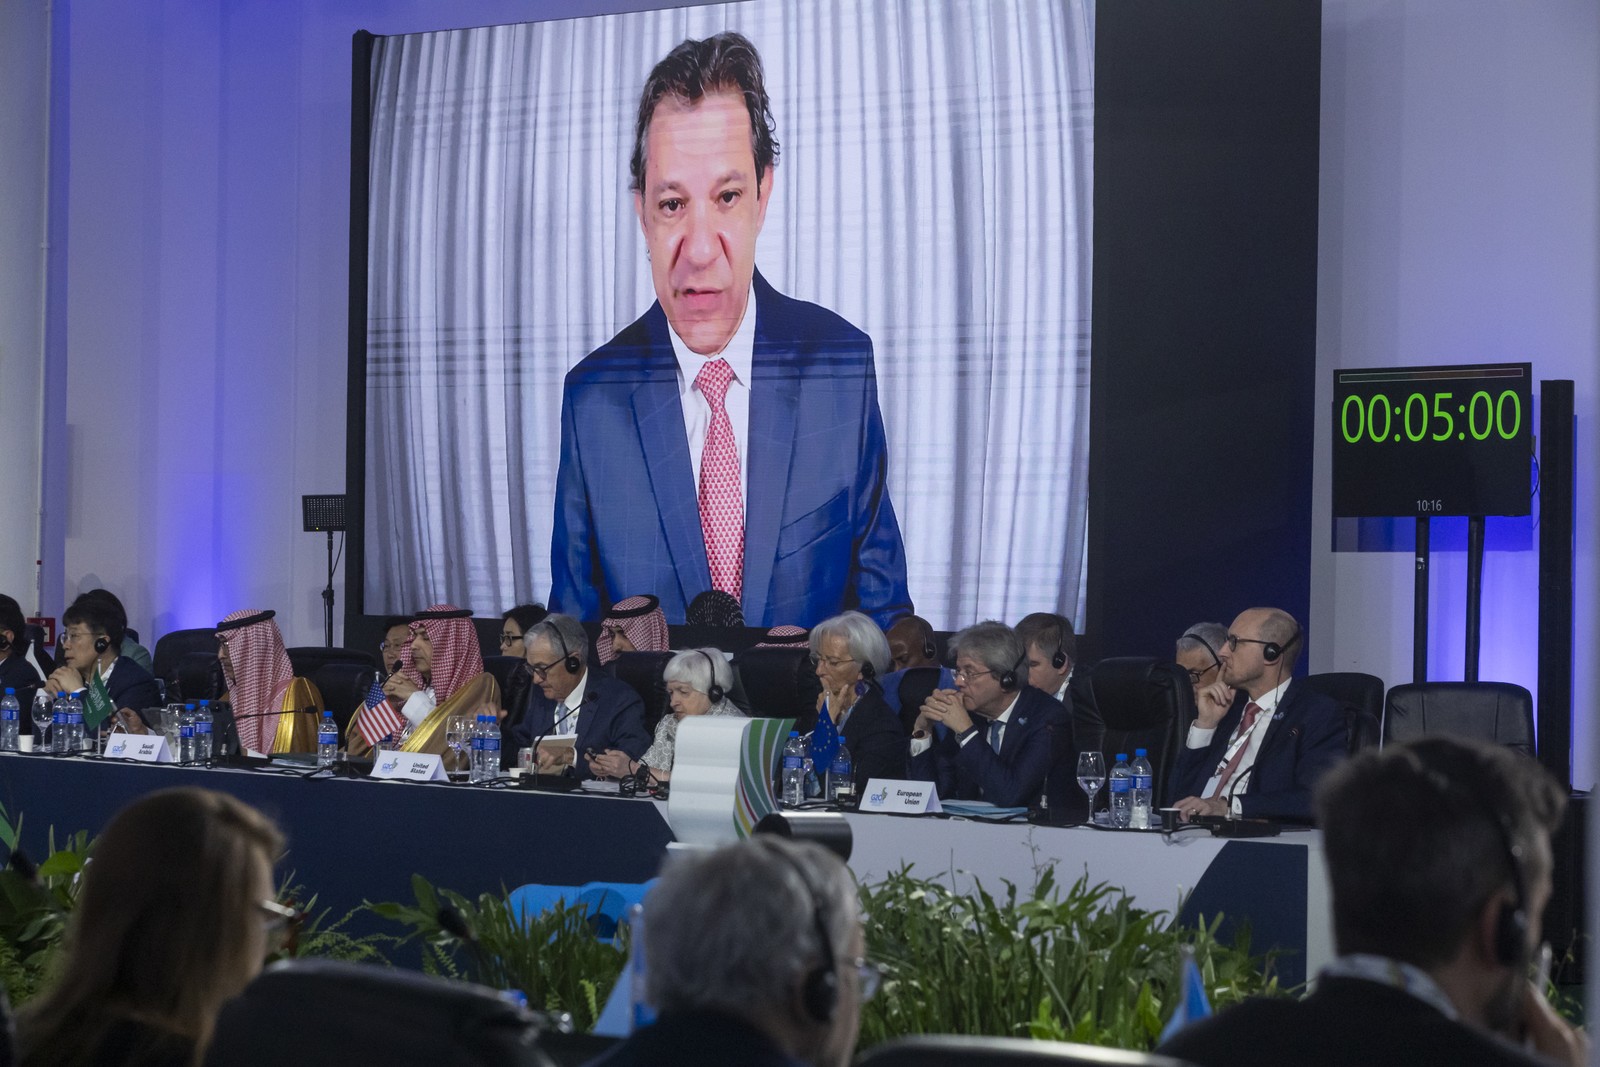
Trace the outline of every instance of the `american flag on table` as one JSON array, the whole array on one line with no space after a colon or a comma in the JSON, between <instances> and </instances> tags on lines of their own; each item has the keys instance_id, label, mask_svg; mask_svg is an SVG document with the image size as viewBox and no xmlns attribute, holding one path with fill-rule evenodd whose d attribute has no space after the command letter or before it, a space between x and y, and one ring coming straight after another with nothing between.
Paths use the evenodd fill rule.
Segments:
<instances>
[{"instance_id":1,"label":"american flag on table","mask_svg":"<svg viewBox=\"0 0 1600 1067\"><path fill-rule=\"evenodd\" d=\"M380 742L398 731L405 723L404 716L385 697L381 678L376 678L366 695L354 725L357 732L370 747L376 747Z\"/></svg>"}]
</instances>

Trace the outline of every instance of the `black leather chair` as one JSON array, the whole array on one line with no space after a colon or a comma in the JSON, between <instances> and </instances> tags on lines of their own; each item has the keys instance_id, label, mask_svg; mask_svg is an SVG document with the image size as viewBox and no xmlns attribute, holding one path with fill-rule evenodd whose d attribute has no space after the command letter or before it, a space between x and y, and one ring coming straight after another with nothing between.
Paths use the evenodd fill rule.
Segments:
<instances>
[{"instance_id":1,"label":"black leather chair","mask_svg":"<svg viewBox=\"0 0 1600 1067\"><path fill-rule=\"evenodd\" d=\"M815 725L817 712L816 701L822 687L810 662L808 648L752 648L740 651L733 660L735 674L750 702L750 714L757 717L794 718L798 731L807 732Z\"/></svg>"},{"instance_id":2,"label":"black leather chair","mask_svg":"<svg viewBox=\"0 0 1600 1067\"><path fill-rule=\"evenodd\" d=\"M302 675L316 687L321 696L324 708L332 713L343 737L356 710L361 706L374 681L381 676L375 667L352 662L327 661L316 666L307 674Z\"/></svg>"},{"instance_id":3,"label":"black leather chair","mask_svg":"<svg viewBox=\"0 0 1600 1067\"><path fill-rule=\"evenodd\" d=\"M1381 721L1384 704L1384 684L1381 678L1360 672L1327 672L1305 676L1299 683L1334 700L1344 712L1348 737L1348 752L1352 755L1364 748L1377 746L1381 740Z\"/></svg>"},{"instance_id":4,"label":"black leather chair","mask_svg":"<svg viewBox=\"0 0 1600 1067\"><path fill-rule=\"evenodd\" d=\"M1114 657L1099 661L1088 678L1094 702L1105 724L1103 746L1108 774L1116 753L1126 753L1131 761L1137 748L1145 748L1152 767L1155 807L1166 804L1168 774L1180 737L1195 715L1192 686L1186 672L1174 664L1149 657Z\"/></svg>"},{"instance_id":5,"label":"black leather chair","mask_svg":"<svg viewBox=\"0 0 1600 1067\"><path fill-rule=\"evenodd\" d=\"M1188 1062L1161 1055L1059 1042L1019 1038L946 1035L923 1035L894 1040L870 1049L855 1060L855 1067L1000 1067L1040 1064L1061 1067L1186 1067Z\"/></svg>"},{"instance_id":6,"label":"black leather chair","mask_svg":"<svg viewBox=\"0 0 1600 1067\"><path fill-rule=\"evenodd\" d=\"M673 657L673 652L635 651L619 653L605 668L612 677L629 685L641 698L644 708L646 730L652 735L667 707L667 696L663 673L665 666Z\"/></svg>"},{"instance_id":7,"label":"black leather chair","mask_svg":"<svg viewBox=\"0 0 1600 1067\"><path fill-rule=\"evenodd\" d=\"M200 700L217 701L226 691L226 683L220 662L214 650L207 652L189 652L180 657L174 666L166 685L166 698L173 702L196 702Z\"/></svg>"},{"instance_id":8,"label":"black leather chair","mask_svg":"<svg viewBox=\"0 0 1600 1067\"><path fill-rule=\"evenodd\" d=\"M218 646L215 626L172 631L159 638L152 652L152 674L166 683L170 692L177 677L176 671L179 663L185 655L196 653L207 653L215 657Z\"/></svg>"},{"instance_id":9,"label":"black leather chair","mask_svg":"<svg viewBox=\"0 0 1600 1067\"><path fill-rule=\"evenodd\" d=\"M25 630L26 642L43 673L46 678L55 670L55 661L45 641L45 632L43 628L35 624L25 624Z\"/></svg>"},{"instance_id":10,"label":"black leather chair","mask_svg":"<svg viewBox=\"0 0 1600 1067\"><path fill-rule=\"evenodd\" d=\"M218 1067L274 1067L290 1063L366 1063L436 1067L549 1067L551 1061L538 1047L538 1029L532 1017L485 988L397 969L321 960L297 960L270 967L222 1009L204 1063Z\"/></svg>"},{"instance_id":11,"label":"black leather chair","mask_svg":"<svg viewBox=\"0 0 1600 1067\"><path fill-rule=\"evenodd\" d=\"M1486 682L1432 682L1397 685L1388 691L1382 725L1383 744L1437 734L1472 738L1499 743L1530 756L1536 755L1532 698L1528 690L1512 683Z\"/></svg>"},{"instance_id":12,"label":"black leather chair","mask_svg":"<svg viewBox=\"0 0 1600 1067\"><path fill-rule=\"evenodd\" d=\"M352 664L374 671L381 669L381 662L377 656L367 651L347 648L318 646L294 646L285 649L296 676L310 678L324 664Z\"/></svg>"}]
</instances>

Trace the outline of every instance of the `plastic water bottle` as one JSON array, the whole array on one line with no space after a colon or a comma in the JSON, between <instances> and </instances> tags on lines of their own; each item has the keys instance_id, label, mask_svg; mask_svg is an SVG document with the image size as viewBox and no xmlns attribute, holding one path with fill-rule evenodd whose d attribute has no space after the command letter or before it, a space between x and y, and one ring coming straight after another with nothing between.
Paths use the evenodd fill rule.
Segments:
<instances>
[{"instance_id":1,"label":"plastic water bottle","mask_svg":"<svg viewBox=\"0 0 1600 1067\"><path fill-rule=\"evenodd\" d=\"M68 751L74 755L93 751L93 742L87 735L85 720L83 699L76 694L68 694Z\"/></svg>"},{"instance_id":2,"label":"plastic water bottle","mask_svg":"<svg viewBox=\"0 0 1600 1067\"><path fill-rule=\"evenodd\" d=\"M7 687L0 701L0 751L18 751L20 731L20 704L13 688Z\"/></svg>"},{"instance_id":3,"label":"plastic water bottle","mask_svg":"<svg viewBox=\"0 0 1600 1067\"><path fill-rule=\"evenodd\" d=\"M483 730L483 717L480 713L475 719L474 725L470 733L469 778L469 782L475 784L484 782L484 762L485 740Z\"/></svg>"},{"instance_id":4,"label":"plastic water bottle","mask_svg":"<svg viewBox=\"0 0 1600 1067\"><path fill-rule=\"evenodd\" d=\"M497 717L492 714L485 714L480 717L482 725L480 731L483 741L481 782L492 782L499 778L501 769L501 737Z\"/></svg>"},{"instance_id":5,"label":"plastic water bottle","mask_svg":"<svg viewBox=\"0 0 1600 1067\"><path fill-rule=\"evenodd\" d=\"M1131 827L1138 829L1149 829L1151 824L1153 775L1146 748L1137 748L1135 754L1135 758L1130 767L1132 782Z\"/></svg>"},{"instance_id":6,"label":"plastic water bottle","mask_svg":"<svg viewBox=\"0 0 1600 1067\"><path fill-rule=\"evenodd\" d=\"M805 745L800 738L798 731L792 730L784 747L782 763L782 805L789 807L797 807L804 802L806 792L805 785L807 754Z\"/></svg>"},{"instance_id":7,"label":"plastic water bottle","mask_svg":"<svg viewBox=\"0 0 1600 1067\"><path fill-rule=\"evenodd\" d=\"M331 768L336 760L338 744L338 728L331 711L325 710L318 724L317 747L317 767L322 768Z\"/></svg>"},{"instance_id":8,"label":"plastic water bottle","mask_svg":"<svg viewBox=\"0 0 1600 1067\"><path fill-rule=\"evenodd\" d=\"M1131 808L1132 777L1125 753L1117 753L1115 764L1110 774L1110 808L1113 826L1117 828L1128 828L1130 824Z\"/></svg>"},{"instance_id":9,"label":"plastic water bottle","mask_svg":"<svg viewBox=\"0 0 1600 1067\"><path fill-rule=\"evenodd\" d=\"M213 756L213 732L214 720L209 700L201 700L196 712L194 724L195 730L195 759L202 763L210 761Z\"/></svg>"},{"instance_id":10,"label":"plastic water bottle","mask_svg":"<svg viewBox=\"0 0 1600 1067\"><path fill-rule=\"evenodd\" d=\"M68 705L67 694L61 690L52 706L51 748L52 754L63 755L68 754Z\"/></svg>"},{"instance_id":11,"label":"plastic water bottle","mask_svg":"<svg viewBox=\"0 0 1600 1067\"><path fill-rule=\"evenodd\" d=\"M841 739L837 750L826 772L825 791L826 799L845 805L852 805L855 797L855 788L853 772L853 763L847 747Z\"/></svg>"},{"instance_id":12,"label":"plastic water bottle","mask_svg":"<svg viewBox=\"0 0 1600 1067\"><path fill-rule=\"evenodd\" d=\"M182 764L192 763L195 758L195 729L196 705L188 704L180 718L178 762Z\"/></svg>"}]
</instances>

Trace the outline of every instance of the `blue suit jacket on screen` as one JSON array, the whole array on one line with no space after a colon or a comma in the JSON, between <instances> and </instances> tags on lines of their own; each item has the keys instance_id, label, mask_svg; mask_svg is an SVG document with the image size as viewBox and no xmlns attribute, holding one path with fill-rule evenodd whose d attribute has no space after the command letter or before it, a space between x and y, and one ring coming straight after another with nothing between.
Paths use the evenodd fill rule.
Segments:
<instances>
[{"instance_id":1,"label":"blue suit jacket on screen","mask_svg":"<svg viewBox=\"0 0 1600 1067\"><path fill-rule=\"evenodd\" d=\"M1308 822L1312 819L1311 797L1318 780L1348 753L1348 733L1343 714L1333 699L1308 688L1299 679L1291 682L1266 729L1244 793L1237 794L1242 817L1289 819ZM1242 717L1247 698L1241 693L1217 726L1209 747L1190 750L1185 743L1187 728L1179 735L1179 747L1170 780L1169 797L1200 796L1226 752L1227 744Z\"/></svg>"},{"instance_id":2,"label":"blue suit jacket on screen","mask_svg":"<svg viewBox=\"0 0 1600 1067\"><path fill-rule=\"evenodd\" d=\"M583 753L590 750L618 749L634 760L639 759L650 746L651 738L645 728L643 704L638 694L631 686L589 666L583 705L578 717L575 772L579 778L591 778ZM538 686L530 686L527 710L521 722L513 729L520 745L526 747L551 730L555 705Z\"/></svg>"},{"instance_id":3,"label":"blue suit jacket on screen","mask_svg":"<svg viewBox=\"0 0 1600 1067\"><path fill-rule=\"evenodd\" d=\"M887 457L870 338L829 310L780 295L757 272L753 284L756 314L748 431L746 522L742 598L746 625L814 624L845 609L861 609L883 625L910 609L902 538L886 486ZM656 594L669 622L683 623L688 602L711 586L679 390L677 364L664 311L659 304L569 371L565 381L552 548L551 609L595 620L604 606L636 594Z\"/></svg>"},{"instance_id":4,"label":"blue suit jacket on screen","mask_svg":"<svg viewBox=\"0 0 1600 1067\"><path fill-rule=\"evenodd\" d=\"M1070 729L1070 720L1061 704L1048 694L1025 684L1020 690L1003 733L999 753L991 749L983 733L962 746L953 732L936 723L933 745L910 761L911 778L935 782L941 799L984 800L1002 807L1030 806L1039 801L1055 755L1056 732ZM973 719L986 730L984 719Z\"/></svg>"}]
</instances>

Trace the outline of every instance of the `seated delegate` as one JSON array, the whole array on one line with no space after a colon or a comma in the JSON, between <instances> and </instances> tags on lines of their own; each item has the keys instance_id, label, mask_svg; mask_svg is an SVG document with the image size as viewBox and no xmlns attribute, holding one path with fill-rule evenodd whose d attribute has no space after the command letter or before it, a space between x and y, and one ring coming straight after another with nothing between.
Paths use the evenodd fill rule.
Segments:
<instances>
[{"instance_id":1,"label":"seated delegate","mask_svg":"<svg viewBox=\"0 0 1600 1067\"><path fill-rule=\"evenodd\" d=\"M323 709L322 695L310 681L295 676L272 610L243 609L229 614L217 625L218 654L227 684L226 706L242 749L267 754L316 751L317 721Z\"/></svg>"},{"instance_id":2,"label":"seated delegate","mask_svg":"<svg viewBox=\"0 0 1600 1067\"><path fill-rule=\"evenodd\" d=\"M500 714L500 691L493 677L484 671L482 656L469 611L440 603L416 614L410 626L412 640L402 653L400 670L384 682L385 702L375 708L363 708L359 715L403 722L400 750L444 754L446 727L451 717L459 715L471 718L485 712ZM358 722L347 734L347 747L351 758L360 758L371 750Z\"/></svg>"},{"instance_id":3,"label":"seated delegate","mask_svg":"<svg viewBox=\"0 0 1600 1067\"><path fill-rule=\"evenodd\" d=\"M608 749L590 762L595 776L614 778L632 777L643 767L656 782L670 781L679 724L685 719L701 715L743 717L743 713L725 695L733 682L732 668L724 654L714 647L678 652L665 666L663 673L671 713L662 717L649 748L636 759L617 749Z\"/></svg>"},{"instance_id":4,"label":"seated delegate","mask_svg":"<svg viewBox=\"0 0 1600 1067\"><path fill-rule=\"evenodd\" d=\"M849 611L824 620L810 630L811 661L824 691L817 697L818 716L829 716L852 757L857 797L870 778L905 779L907 767L906 736L896 715L888 706L876 681L891 665L888 641L873 620L860 612ZM818 767L819 776L826 770Z\"/></svg>"},{"instance_id":5,"label":"seated delegate","mask_svg":"<svg viewBox=\"0 0 1600 1067\"><path fill-rule=\"evenodd\" d=\"M83 693L86 721L92 730L103 726L114 716L126 725L143 724L140 711L160 705L159 690L152 676L132 660L119 654L125 634L118 611L103 599L86 594L77 598L64 612L60 662L46 682L49 692Z\"/></svg>"},{"instance_id":6,"label":"seated delegate","mask_svg":"<svg viewBox=\"0 0 1600 1067\"><path fill-rule=\"evenodd\" d=\"M617 749L631 760L639 760L652 741L645 728L642 700L629 685L588 667L588 638L581 624L570 616L553 613L525 635L528 667L534 684L526 713L515 733L519 746L534 746L537 769L546 773L573 773L583 779L597 775L590 756ZM576 744L539 744L544 738L576 736Z\"/></svg>"}]
</instances>

